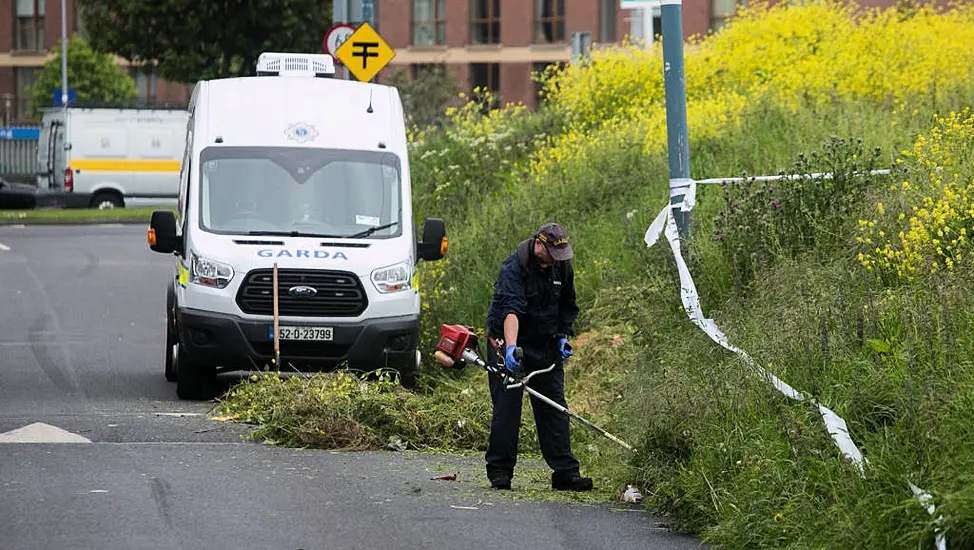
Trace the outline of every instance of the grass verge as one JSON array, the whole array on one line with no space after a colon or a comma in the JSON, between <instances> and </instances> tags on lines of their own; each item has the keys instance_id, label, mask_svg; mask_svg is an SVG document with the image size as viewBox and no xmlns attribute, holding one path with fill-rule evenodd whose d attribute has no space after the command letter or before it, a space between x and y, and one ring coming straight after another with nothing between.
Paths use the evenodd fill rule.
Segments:
<instances>
[{"instance_id":1,"label":"grass verge","mask_svg":"<svg viewBox=\"0 0 974 550\"><path fill-rule=\"evenodd\" d=\"M971 105L974 92L966 59L974 52L974 10L962 6L947 15L909 5L858 20L836 2L818 1L777 7L764 17L754 8L687 57L691 165L697 178L785 172L802 176L775 189L760 183L700 188L686 254L706 312L738 347L790 385L814 397L844 418L867 463L865 478L841 456L812 405L786 399L691 324L679 303L679 279L667 247L646 248L641 237L666 200L668 180L660 54L623 50L566 70L551 90L548 107L538 114L495 113L483 118L462 110L447 133L428 132L414 141L418 217L443 214L451 231L449 260L419 267L424 306L422 350L432 352L442 322L482 328L497 268L516 243L549 219L565 222L573 241L581 314L575 357L567 364L566 391L571 408L638 447L629 456L590 431L573 424L573 446L585 469L605 488L636 481L652 510L673 515L678 525L726 548L930 548L939 527L953 549L974 546L974 447L974 353L970 231L974 231L974 170L971 163L974 124L965 117L934 118ZM427 364L425 385L411 397L437 413L439 425L416 421L398 400L384 408L397 418L383 420L429 448L483 445L488 408L483 373L446 371ZM931 493L938 516L932 516L913 498L910 482ZM525 415L521 442L524 452L537 452L530 415ZM289 398L281 398L276 408L280 424L296 413ZM894 169L891 177L860 177L853 174L869 167ZM450 425L462 419L484 423L459 437ZM808 176L825 170L844 176L821 185ZM232 412L248 402L232 395L224 404ZM268 427L267 404L251 420ZM468 397L479 403L476 415L466 414ZM391 435L374 426L375 445ZM334 406L322 403L312 414L328 415Z\"/></svg>"},{"instance_id":2,"label":"grass verge","mask_svg":"<svg viewBox=\"0 0 974 550\"><path fill-rule=\"evenodd\" d=\"M148 224L152 213L157 210L171 210L175 212L175 208L167 206L160 206L156 207L132 207L102 210L92 208L76 209L42 209L20 210L0 210L0 224L60 224L83 223L112 223L121 222L132 223L143 222Z\"/></svg>"}]
</instances>

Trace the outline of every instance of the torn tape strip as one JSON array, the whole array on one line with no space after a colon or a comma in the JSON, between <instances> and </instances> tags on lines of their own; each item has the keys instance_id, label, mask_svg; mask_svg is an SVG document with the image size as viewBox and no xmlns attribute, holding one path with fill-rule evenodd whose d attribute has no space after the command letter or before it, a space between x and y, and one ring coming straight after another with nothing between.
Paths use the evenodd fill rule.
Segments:
<instances>
[{"instance_id":1,"label":"torn tape strip","mask_svg":"<svg viewBox=\"0 0 974 550\"><path fill-rule=\"evenodd\" d=\"M698 293L681 251L678 231L674 220L669 214L669 208L665 208L657 217L647 231L645 239L648 246L652 246L658 241L661 231L665 232L676 260L681 282L681 300L688 317L715 342L728 350L737 354L754 370L762 377L766 379L783 394L793 399L804 401L805 396L763 368L747 354L729 343L727 338L712 319L705 318L700 306ZM856 464L862 475L864 471L862 454L849 436L846 422L829 409L812 400L818 408L828 431L842 453Z\"/></svg>"},{"instance_id":2,"label":"torn tape strip","mask_svg":"<svg viewBox=\"0 0 974 550\"><path fill-rule=\"evenodd\" d=\"M689 212L695 204L696 188L696 181L689 178L675 178L670 180L670 196L671 200L676 197L683 196L683 201L677 204L682 211ZM672 208L677 205L671 205Z\"/></svg>"},{"instance_id":3,"label":"torn tape strip","mask_svg":"<svg viewBox=\"0 0 974 550\"><path fill-rule=\"evenodd\" d=\"M914 494L919 502L924 505L927 511L931 516L935 514L935 506L929 501L933 498L930 494L920 489L912 483L909 483L911 490ZM940 528L936 528L935 542L937 550L946 550L946 540L945 536ZM942 516L938 516L937 523L942 521Z\"/></svg>"},{"instance_id":4,"label":"torn tape strip","mask_svg":"<svg viewBox=\"0 0 974 550\"><path fill-rule=\"evenodd\" d=\"M681 291L681 301L690 320L700 328L715 342L726 349L735 353L762 377L766 379L781 393L795 400L804 401L806 396L763 368L745 352L730 344L726 336L717 326L713 319L705 318L701 308L694 282L682 254L678 230L674 219L670 215L672 204L661 211L648 228L644 238L648 247L652 247L659 239L661 234L665 234L672 250L679 271ZM842 453L856 464L862 477L864 475L864 457L851 438L846 421L831 410L813 399L811 401L817 406L829 433ZM929 503L930 495L922 491L911 483L911 488L921 504L925 504L928 512L932 515L936 512L933 505ZM936 542L937 550L946 550L946 538L938 528Z\"/></svg>"}]
</instances>

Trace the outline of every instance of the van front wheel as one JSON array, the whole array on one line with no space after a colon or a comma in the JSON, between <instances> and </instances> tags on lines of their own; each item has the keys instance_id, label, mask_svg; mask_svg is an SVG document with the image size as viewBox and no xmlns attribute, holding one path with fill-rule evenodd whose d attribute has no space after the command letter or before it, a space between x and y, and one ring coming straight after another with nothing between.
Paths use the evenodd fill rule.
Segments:
<instances>
[{"instance_id":1,"label":"van front wheel","mask_svg":"<svg viewBox=\"0 0 974 550\"><path fill-rule=\"evenodd\" d=\"M420 355L417 349L415 353L415 360L406 362L397 366L396 370L398 371L401 386L406 389L415 389L418 380L420 360Z\"/></svg>"},{"instance_id":2,"label":"van front wheel","mask_svg":"<svg viewBox=\"0 0 974 550\"><path fill-rule=\"evenodd\" d=\"M92 208L96 208L100 210L119 208L124 207L124 202L121 196L117 192L103 191L95 194L91 200L90 205Z\"/></svg>"},{"instance_id":3,"label":"van front wheel","mask_svg":"<svg viewBox=\"0 0 974 550\"><path fill-rule=\"evenodd\" d=\"M185 346L179 344L176 351L176 388L177 396L182 400L207 400L207 392L215 377L215 369L197 361L185 351Z\"/></svg>"}]
</instances>

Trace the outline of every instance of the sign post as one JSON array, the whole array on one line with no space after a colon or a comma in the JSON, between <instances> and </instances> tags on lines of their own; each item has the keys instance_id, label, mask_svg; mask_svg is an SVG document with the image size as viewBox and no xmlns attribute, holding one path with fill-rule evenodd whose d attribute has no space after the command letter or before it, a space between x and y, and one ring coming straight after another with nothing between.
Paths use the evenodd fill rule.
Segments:
<instances>
[{"instance_id":1,"label":"sign post","mask_svg":"<svg viewBox=\"0 0 974 550\"><path fill-rule=\"evenodd\" d=\"M661 5L666 121L668 145L670 202L672 210L671 214L677 225L681 241L689 236L690 212L682 209L683 202L691 187L692 181L690 174L688 133L686 105L686 88L684 66L682 13L682 0L662 0Z\"/></svg>"},{"instance_id":2,"label":"sign post","mask_svg":"<svg viewBox=\"0 0 974 550\"><path fill-rule=\"evenodd\" d=\"M374 6L374 0L361 0L362 8L362 18L363 22L375 27Z\"/></svg>"},{"instance_id":3,"label":"sign post","mask_svg":"<svg viewBox=\"0 0 974 550\"><path fill-rule=\"evenodd\" d=\"M358 80L365 82L371 81L379 71L389 63L395 56L395 52L375 31L366 21L336 50L335 55Z\"/></svg>"},{"instance_id":4,"label":"sign post","mask_svg":"<svg viewBox=\"0 0 974 550\"><path fill-rule=\"evenodd\" d=\"M66 0L61 0L61 29L62 51L62 60L61 67L62 73L61 104L65 110L69 100L68 95L69 91L67 77L67 66L68 48L66 28Z\"/></svg>"}]
</instances>

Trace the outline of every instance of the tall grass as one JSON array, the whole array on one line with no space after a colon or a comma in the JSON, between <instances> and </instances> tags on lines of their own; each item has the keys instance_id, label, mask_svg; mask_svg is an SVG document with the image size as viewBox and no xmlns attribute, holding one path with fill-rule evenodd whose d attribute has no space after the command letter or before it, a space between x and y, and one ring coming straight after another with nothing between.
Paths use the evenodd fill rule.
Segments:
<instances>
[{"instance_id":1,"label":"tall grass","mask_svg":"<svg viewBox=\"0 0 974 550\"><path fill-rule=\"evenodd\" d=\"M478 103L452 112L446 128L412 136L412 153L418 217L443 216L451 243L447 260L418 266L424 313L421 349L433 352L442 322L483 328L499 263L546 220L563 222L573 242L580 312L575 356L566 364L569 406L639 448L630 456L593 432L575 426L572 442L584 468L603 488L639 484L651 509L671 515L679 526L727 548L904 548L931 547L936 526L942 527L952 548L974 546L974 341L974 297L964 290L974 281L969 241L952 237L974 229L969 199L974 167L959 160L941 175L945 150L964 160L974 135L963 118L935 119L972 104L971 59L974 55L974 7L962 5L946 13L908 6L876 13L834 2L810 1L799 5L751 6L725 30L686 50L691 170L695 178L837 171L847 177L818 185L811 181L700 187L686 253L705 310L735 344L773 373L843 416L867 461L864 476L840 454L811 404L786 399L688 321L679 301L679 280L668 248L646 248L642 234L669 198L661 54L629 47L597 52L591 64L555 73L545 85L548 102L538 113L515 107L482 115ZM486 383L482 372L445 370L429 360L417 395L445 421L412 434L417 441L443 441L445 428L462 419L485 418ZM938 526L909 490L910 482L930 492L943 523ZM461 387L472 389L480 405L444 406ZM896 272L917 256L940 267ZM528 414L521 450L537 452ZM863 168L894 168L891 177L859 177ZM483 429L461 439L479 449Z\"/></svg>"},{"instance_id":2,"label":"tall grass","mask_svg":"<svg viewBox=\"0 0 974 550\"><path fill-rule=\"evenodd\" d=\"M832 183L780 183L774 192L785 208L772 207L770 190L747 184L701 187L687 253L706 311L735 343L792 386L809 393L848 421L851 435L868 460L865 477L838 452L814 407L786 399L688 322L679 304L678 283L669 252L642 244L643 231L666 201L668 180L660 55L632 49L602 52L589 67L572 67L548 81L549 103L539 114L520 113L490 131L527 146L501 171L483 179L480 164L498 165L495 149L440 138L439 145L470 160L457 166L453 181L473 181L474 169L482 178L464 199L428 196L418 215L447 212L451 243L449 264L420 268L430 312L423 343L432 350L441 322L483 326L497 267L515 245L548 219L565 223L575 244L582 333L568 369L569 403L624 437L638 442L639 453L631 459L591 432L576 428L573 437L584 466L618 487L638 477L652 509L673 514L681 526L727 547L920 547L932 545L935 521L918 503L908 487L911 482L931 492L951 546L972 544L970 464L974 451L960 442L972 440L969 324L968 269L957 267L948 274L893 283L863 265L860 220L874 221L877 202L898 206L887 226L925 197L902 197L898 181L927 182L927 173L901 170L905 155L938 123L933 116L964 108L974 97L969 64L958 61L974 52L974 12L967 6L942 14L925 9L868 13L829 2L808 2L803 6L753 7L726 31L702 41L686 60L692 173L697 178L839 170L850 178ZM415 151L425 171L437 166L429 135ZM482 130L485 122L475 117L456 120L453 132ZM896 168L892 177L860 177L853 173L870 168ZM519 133L544 124L545 135ZM963 172L958 181L971 183L974 173ZM955 232L969 218L955 215ZM431 378L448 376L431 367ZM732 207L747 202L750 212Z\"/></svg>"}]
</instances>

